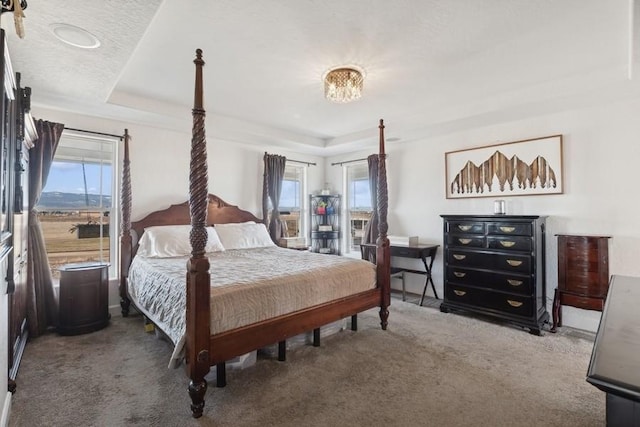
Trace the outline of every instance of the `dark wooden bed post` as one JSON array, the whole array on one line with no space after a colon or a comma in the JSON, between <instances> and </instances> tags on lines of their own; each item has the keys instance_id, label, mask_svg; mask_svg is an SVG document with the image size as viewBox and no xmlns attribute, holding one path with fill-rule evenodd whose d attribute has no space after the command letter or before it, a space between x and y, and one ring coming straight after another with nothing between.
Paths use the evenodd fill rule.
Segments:
<instances>
[{"instance_id":1,"label":"dark wooden bed post","mask_svg":"<svg viewBox=\"0 0 640 427\"><path fill-rule=\"evenodd\" d=\"M204 252L207 240L206 224L208 201L208 180L205 132L205 111L203 107L203 85L202 70L204 63L201 50L197 48L195 63L196 67L192 138L190 168L190 198L189 202L191 221L190 241L192 248L191 257L187 263L186 298L186 351L187 371L190 378L188 389L192 402L191 407L193 418L202 416L207 383L204 377L209 371L210 315L210 285L209 262Z\"/></svg>"},{"instance_id":2,"label":"dark wooden bed post","mask_svg":"<svg viewBox=\"0 0 640 427\"><path fill-rule=\"evenodd\" d=\"M383 331L387 329L388 319L389 313L388 308L390 304L390 254L389 241L387 236L388 226L387 220L388 202L388 192L386 170L386 159L384 137L384 128L383 121L381 118L379 126L380 135L379 146L378 177L377 202L378 202L378 226L379 234L376 242L377 246L376 257L377 284L381 289L381 301L379 314Z\"/></svg>"},{"instance_id":3,"label":"dark wooden bed post","mask_svg":"<svg viewBox=\"0 0 640 427\"><path fill-rule=\"evenodd\" d=\"M129 149L129 138L128 129L125 129L124 140L124 153L122 179L121 200L121 204L122 216L120 244L121 249L120 254L120 277L119 288L121 311L123 317L127 317L129 313L130 303L127 293L126 282L131 261L132 253L131 222L131 214L132 198L131 183Z\"/></svg>"}]
</instances>

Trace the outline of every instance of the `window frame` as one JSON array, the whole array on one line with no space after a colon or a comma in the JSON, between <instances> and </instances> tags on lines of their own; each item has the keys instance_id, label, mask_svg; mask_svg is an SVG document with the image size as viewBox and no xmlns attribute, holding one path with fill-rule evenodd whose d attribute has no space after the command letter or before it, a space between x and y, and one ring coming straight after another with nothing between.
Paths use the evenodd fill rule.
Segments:
<instances>
[{"instance_id":1,"label":"window frame","mask_svg":"<svg viewBox=\"0 0 640 427\"><path fill-rule=\"evenodd\" d=\"M360 256L360 248L353 248L353 243L354 233L352 228L353 224L352 211L355 212L355 209L352 210L351 202L353 190L352 182L356 181L351 178L351 174L364 175L363 179L357 179L357 181L368 181L368 162L364 160L343 165L343 193L345 196L345 202L343 206L343 230L345 230L343 241L343 254L354 256ZM373 207L369 207L372 208L368 211L356 210L359 211L373 213ZM364 231L367 221L363 224L362 231ZM351 173L355 168L362 170ZM369 206L370 204L370 187L369 189Z\"/></svg>"},{"instance_id":2,"label":"window frame","mask_svg":"<svg viewBox=\"0 0 640 427\"><path fill-rule=\"evenodd\" d=\"M102 207L85 209L84 211L95 212L95 211L108 212L109 236L109 248L108 252L109 258L109 280L116 280L119 276L119 258L120 254L119 239L120 221L119 217L120 201L121 166L120 161L122 153L122 138L98 135L92 135L64 129L54 155L53 162L97 164L106 163L111 165L111 178L109 183L111 198L111 206L107 208ZM91 150L81 149L65 146L65 142L72 145L72 141L79 145L85 142L89 144L99 144L101 148L105 144L109 144L108 150ZM73 154L74 149L97 153L94 158L87 156L82 158ZM102 176L100 182L101 187L100 196L108 195ZM83 211L83 209L62 209L55 210L66 211ZM37 206L38 211L45 211ZM106 158L103 153L109 153ZM104 248L98 250L105 252Z\"/></svg>"}]
</instances>

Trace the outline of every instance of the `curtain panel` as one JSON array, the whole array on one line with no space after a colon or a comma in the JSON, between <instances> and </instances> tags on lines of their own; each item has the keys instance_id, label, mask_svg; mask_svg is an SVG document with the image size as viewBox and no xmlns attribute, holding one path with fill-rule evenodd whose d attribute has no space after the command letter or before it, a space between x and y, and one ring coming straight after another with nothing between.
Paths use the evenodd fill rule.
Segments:
<instances>
[{"instance_id":1,"label":"curtain panel","mask_svg":"<svg viewBox=\"0 0 640 427\"><path fill-rule=\"evenodd\" d=\"M28 244L27 311L27 319L30 335L36 337L45 332L48 326L56 326L58 312L52 277L41 226L36 208L47 179L57 146L64 128L63 124L40 120L35 121L38 138L35 142L35 146L29 151L29 197Z\"/></svg>"},{"instance_id":2,"label":"curtain panel","mask_svg":"<svg viewBox=\"0 0 640 427\"><path fill-rule=\"evenodd\" d=\"M272 209L270 218L267 225L272 240L277 244L282 237L286 237L287 233L286 222L280 219L279 204L286 163L286 157L282 156L269 154L265 152L264 157L263 194L263 217L266 222L268 217L268 201L271 200Z\"/></svg>"},{"instance_id":3,"label":"curtain panel","mask_svg":"<svg viewBox=\"0 0 640 427\"><path fill-rule=\"evenodd\" d=\"M371 204L373 208L373 210L370 221L367 224L364 229L362 242L367 243L375 244L378 236L378 222L377 199L377 194L378 190L377 186L378 176L378 168L379 158L378 154L373 154L367 157L368 165L368 174L370 189ZM364 258L374 263L375 263L375 249L370 251L367 247L367 250L363 251Z\"/></svg>"}]
</instances>

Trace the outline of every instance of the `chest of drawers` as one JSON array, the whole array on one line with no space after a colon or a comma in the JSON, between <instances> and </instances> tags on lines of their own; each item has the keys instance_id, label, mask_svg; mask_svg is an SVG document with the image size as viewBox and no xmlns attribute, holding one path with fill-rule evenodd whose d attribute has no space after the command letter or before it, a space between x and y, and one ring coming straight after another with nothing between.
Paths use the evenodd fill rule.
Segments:
<instances>
[{"instance_id":1,"label":"chest of drawers","mask_svg":"<svg viewBox=\"0 0 640 427\"><path fill-rule=\"evenodd\" d=\"M442 215L444 230L444 251L443 255L444 269L444 299L440 310L444 312L463 311L486 315L528 328L531 333L540 335L544 324L550 318L546 308L545 263L545 216L482 216Z\"/></svg>"}]
</instances>

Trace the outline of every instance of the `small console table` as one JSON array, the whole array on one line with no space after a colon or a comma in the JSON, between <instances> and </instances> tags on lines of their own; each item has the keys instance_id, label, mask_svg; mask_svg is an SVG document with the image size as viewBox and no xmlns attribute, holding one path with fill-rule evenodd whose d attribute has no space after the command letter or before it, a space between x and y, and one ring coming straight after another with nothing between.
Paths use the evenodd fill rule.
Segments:
<instances>
[{"instance_id":1,"label":"small console table","mask_svg":"<svg viewBox=\"0 0 640 427\"><path fill-rule=\"evenodd\" d=\"M420 274L425 276L425 282L420 302L420 307L423 304L427 288L430 284L434 293L435 298L438 299L438 297L432 277L432 268L439 245L431 244L405 245L396 245L390 245L390 255L397 257L420 259L425 267L424 271L391 266L391 275L402 274L402 297L404 302L406 290L405 287L404 273ZM373 252L375 257L375 252L376 244L360 244L362 259L369 259L368 254Z\"/></svg>"},{"instance_id":2,"label":"small console table","mask_svg":"<svg viewBox=\"0 0 640 427\"><path fill-rule=\"evenodd\" d=\"M605 305L598 329L587 374L587 381L606 393L606 423L608 427L625 426L636 427L640 426L640 348L640 317L637 312L637 303L640 299L640 278L614 275L611 280Z\"/></svg>"}]
</instances>

